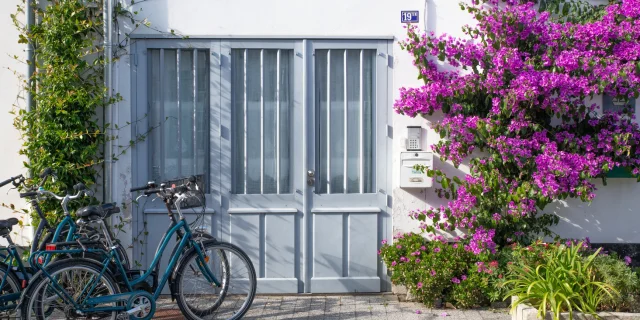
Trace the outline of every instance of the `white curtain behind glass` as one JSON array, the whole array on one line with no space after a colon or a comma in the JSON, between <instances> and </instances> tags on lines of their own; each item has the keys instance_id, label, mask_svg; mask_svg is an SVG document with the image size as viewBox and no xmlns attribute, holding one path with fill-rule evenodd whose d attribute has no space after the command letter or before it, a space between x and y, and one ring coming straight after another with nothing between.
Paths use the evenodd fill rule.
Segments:
<instances>
[{"instance_id":1,"label":"white curtain behind glass","mask_svg":"<svg viewBox=\"0 0 640 320\"><path fill-rule=\"evenodd\" d=\"M149 75L148 80L149 122L152 129L149 137L151 172L152 179L156 181L162 181L194 175L206 175L208 167L208 138L209 134L208 123L209 71L207 50L177 50L151 49L148 53Z\"/></svg>"},{"instance_id":2,"label":"white curtain behind glass","mask_svg":"<svg viewBox=\"0 0 640 320\"><path fill-rule=\"evenodd\" d=\"M232 158L233 194L279 194L291 193L290 179L291 107L291 76L292 50L233 49L232 54Z\"/></svg>"},{"instance_id":3,"label":"white curtain behind glass","mask_svg":"<svg viewBox=\"0 0 640 320\"><path fill-rule=\"evenodd\" d=\"M316 192L320 194L333 193L374 193L375 172L374 168L375 148L374 112L375 108L375 50L333 50L317 50L315 54L316 149L317 185Z\"/></svg>"}]
</instances>

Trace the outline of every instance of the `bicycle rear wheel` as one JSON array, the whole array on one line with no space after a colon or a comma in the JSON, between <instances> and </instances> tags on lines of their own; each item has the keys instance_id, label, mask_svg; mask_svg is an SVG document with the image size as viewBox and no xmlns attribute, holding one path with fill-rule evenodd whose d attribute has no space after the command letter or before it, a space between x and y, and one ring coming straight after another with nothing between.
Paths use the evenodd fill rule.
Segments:
<instances>
[{"instance_id":1,"label":"bicycle rear wheel","mask_svg":"<svg viewBox=\"0 0 640 320\"><path fill-rule=\"evenodd\" d=\"M233 320L240 319L249 309L255 296L257 284L256 274L252 263L246 254L241 249L234 245L213 240L203 242L201 249L205 256L204 262L195 249L191 250L181 258L175 279L176 297L179 308L185 317L190 320L211 319L220 319ZM203 272L206 264L219 283L219 285L207 278Z\"/></svg>"}]
</instances>

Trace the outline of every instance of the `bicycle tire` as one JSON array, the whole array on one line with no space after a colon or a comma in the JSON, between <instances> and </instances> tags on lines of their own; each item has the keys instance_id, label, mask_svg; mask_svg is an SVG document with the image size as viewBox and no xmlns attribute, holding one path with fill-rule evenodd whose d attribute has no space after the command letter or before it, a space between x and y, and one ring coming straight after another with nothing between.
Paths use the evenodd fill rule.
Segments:
<instances>
[{"instance_id":1,"label":"bicycle tire","mask_svg":"<svg viewBox=\"0 0 640 320\"><path fill-rule=\"evenodd\" d=\"M21 288L20 281L17 275L13 271L10 267L3 263L0 263L0 281L6 276L5 280L6 282L4 286L0 288L0 292L2 295L21 292ZM3 310L2 313L8 312L15 311L15 305L12 309ZM6 303L0 305L1 308L9 307L8 302L4 302ZM5 292L5 286L11 287L10 288L11 292ZM18 300L13 303L17 304Z\"/></svg>"},{"instance_id":2,"label":"bicycle tire","mask_svg":"<svg viewBox=\"0 0 640 320\"><path fill-rule=\"evenodd\" d=\"M193 258L197 257L197 253L193 247L190 251L181 257L176 274L175 283L176 281L175 291L177 303L183 315L186 319L193 320L201 320L203 316L210 314L217 309L224 300L228 292L228 287L231 279L229 275L229 270L228 261L225 257L226 267L227 271L222 283L225 283L223 289L224 292L220 300L211 307L204 311L193 311L189 306L183 294L183 287L180 285L182 278L186 276L185 270L189 265L189 261ZM248 278L250 287L246 302L242 305L241 309L235 312L228 320L234 320L241 319L251 306L255 297L257 285L257 279L254 267L250 259L242 249L230 243L222 242L215 240L208 240L203 242L203 250L206 251L210 249L219 250L223 253L226 252L232 252L240 259L244 261L248 269Z\"/></svg>"},{"instance_id":3,"label":"bicycle tire","mask_svg":"<svg viewBox=\"0 0 640 320\"><path fill-rule=\"evenodd\" d=\"M19 307L21 319L30 320L38 319L39 320L43 319L42 314L42 306L34 306L33 297L41 297L44 287L49 279L41 270L31 279L31 282L23 293ZM47 273L53 276L60 273L66 269L87 270L100 273L103 267L102 265L93 260L80 258L72 260L64 259L48 265L45 269ZM102 274L102 276L111 291L111 294L116 294L120 292L120 288L109 271ZM111 313L111 319L116 320L118 312L115 311ZM35 307L37 310L34 316L31 311Z\"/></svg>"}]
</instances>

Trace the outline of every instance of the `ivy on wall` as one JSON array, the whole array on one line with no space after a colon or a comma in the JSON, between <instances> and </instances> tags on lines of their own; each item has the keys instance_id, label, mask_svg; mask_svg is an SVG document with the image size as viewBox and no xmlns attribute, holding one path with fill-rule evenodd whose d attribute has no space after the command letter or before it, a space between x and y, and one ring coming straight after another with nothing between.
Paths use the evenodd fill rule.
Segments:
<instances>
[{"instance_id":1,"label":"ivy on wall","mask_svg":"<svg viewBox=\"0 0 640 320\"><path fill-rule=\"evenodd\" d=\"M34 9L37 22L28 31L19 19L19 14L12 14L13 22L20 32L19 43L33 43L35 51L35 60L26 62L36 66L36 71L26 83L25 87L33 96L35 108L28 112L21 108L14 108L14 127L20 131L23 141L20 153L30 160L23 165L33 174L30 183L39 183L38 173L48 166L56 172L58 179L47 183L45 188L59 194L69 191L73 185L82 182L94 189L104 160L103 147L106 140L105 129L109 124L100 124L97 111L120 100L118 95L105 99L106 88L102 79L105 64L101 30L104 23L99 3L95 0L48 0L44 9ZM41 202L48 219L55 222L61 216L62 208L55 200ZM96 202L96 198L87 198L70 203L70 209ZM25 13L20 6L17 13Z\"/></svg>"},{"instance_id":2,"label":"ivy on wall","mask_svg":"<svg viewBox=\"0 0 640 320\"><path fill-rule=\"evenodd\" d=\"M22 22L26 13L24 6L18 6L16 12L11 17L14 25L19 31L18 43L34 45L35 61L21 61L17 55L13 57L20 63L35 64L36 72L28 79L19 72L13 71L23 84L24 90L32 94L35 106L28 112L17 104L13 107L14 126L20 132L23 143L20 153L29 160L23 165L32 174L28 184L34 185L40 183L39 173L45 168L52 168L57 175L57 181L49 180L43 187L59 195L71 191L73 185L82 182L94 191L98 191L105 162L105 144L114 141L121 143L115 147L111 157L115 162L138 143L145 140L154 127L133 137L123 144L118 134L122 130L130 130L130 126L143 119L134 119L124 124L104 123L101 118L104 108L123 100L118 93L107 98L107 88L104 83L104 70L127 54L132 41L130 34L143 27L168 37L189 39L175 30L164 31L155 27L146 19L137 18L143 9L134 9L135 5L149 0L114 1L114 19L106 23L113 23L115 28L112 61L105 61L104 37L103 0L34 0L33 8L37 23L28 29ZM56 200L41 201L41 206L48 220L54 224L62 218L62 208ZM71 212L82 206L100 202L96 197L86 197L68 204ZM132 239L134 243L145 244L148 233L145 220L143 227ZM112 227L118 233L125 232L125 226L131 222L121 217ZM124 209L135 203L135 199L124 199L120 206ZM39 224L39 217L35 213L31 215L33 225ZM15 210L14 204L1 204L19 214L25 213ZM134 258L135 265L140 266L141 262ZM121 23L127 23L126 28L121 28Z\"/></svg>"}]
</instances>

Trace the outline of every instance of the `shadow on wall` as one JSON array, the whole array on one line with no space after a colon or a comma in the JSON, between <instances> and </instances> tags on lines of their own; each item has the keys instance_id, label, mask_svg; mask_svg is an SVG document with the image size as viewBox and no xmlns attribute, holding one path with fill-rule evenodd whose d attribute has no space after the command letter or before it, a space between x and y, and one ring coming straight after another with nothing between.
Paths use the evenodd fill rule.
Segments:
<instances>
[{"instance_id":1,"label":"shadow on wall","mask_svg":"<svg viewBox=\"0 0 640 320\"><path fill-rule=\"evenodd\" d=\"M427 32L436 31L437 11L437 9L435 3L436 0L426 0L425 3L424 26L424 30Z\"/></svg>"},{"instance_id":2,"label":"shadow on wall","mask_svg":"<svg viewBox=\"0 0 640 320\"><path fill-rule=\"evenodd\" d=\"M640 186L635 179L607 179L607 186L603 185L601 181L597 184L596 198L590 204L574 199L569 199L555 202L547 206L546 212L555 214L560 217L560 223L552 229L563 238L583 239L588 236L593 243L640 243L640 234L639 221L640 211L637 195L640 190Z\"/></svg>"}]
</instances>

